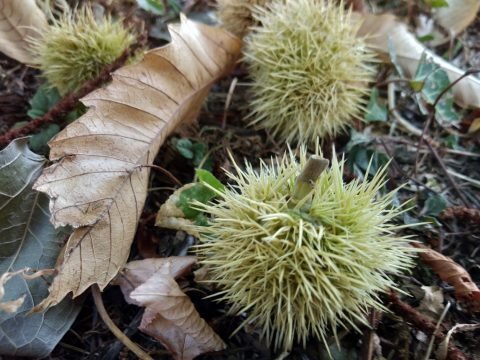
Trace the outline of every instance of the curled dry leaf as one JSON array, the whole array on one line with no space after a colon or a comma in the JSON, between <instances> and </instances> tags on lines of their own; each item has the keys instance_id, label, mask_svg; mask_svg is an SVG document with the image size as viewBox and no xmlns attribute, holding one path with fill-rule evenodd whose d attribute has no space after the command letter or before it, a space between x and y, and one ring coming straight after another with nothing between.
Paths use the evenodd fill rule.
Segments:
<instances>
[{"instance_id":1,"label":"curled dry leaf","mask_svg":"<svg viewBox=\"0 0 480 360\"><path fill-rule=\"evenodd\" d=\"M463 76L465 72L446 61L429 50L417 40L404 23L399 22L394 16L389 14L379 15L354 13L353 19L361 23L361 25L358 31L358 36L365 37L367 44L382 54L388 57L389 42L390 40L396 54L399 66L403 68L406 76L412 77L415 73L421 58L424 53L447 72L450 81L452 82ZM471 75L462 80L453 87L455 102L461 106L480 107L480 80Z\"/></svg>"},{"instance_id":2,"label":"curled dry leaf","mask_svg":"<svg viewBox=\"0 0 480 360\"><path fill-rule=\"evenodd\" d=\"M192 233L192 229L193 221L186 218L184 213L177 205L181 194L184 190L192 188L196 184L191 183L183 186L175 191L160 208L157 214L155 224L156 226L169 229L180 230L190 233L195 236L199 235L195 233Z\"/></svg>"},{"instance_id":3,"label":"curled dry leaf","mask_svg":"<svg viewBox=\"0 0 480 360\"><path fill-rule=\"evenodd\" d=\"M448 6L439 8L436 12L434 16L440 26L448 30L449 30L452 35L456 35L460 33L474 21L476 17L476 15L480 8L480 0L448 0Z\"/></svg>"},{"instance_id":4,"label":"curled dry leaf","mask_svg":"<svg viewBox=\"0 0 480 360\"><path fill-rule=\"evenodd\" d=\"M196 260L194 257L172 257L161 259L149 259L128 263L124 271L115 281L121 288L128 302L146 307L139 329L160 341L165 347L171 351L175 359L188 360L206 352L224 349L225 345L221 339L205 321L200 317L193 304L176 283L175 278L189 271Z\"/></svg>"},{"instance_id":5,"label":"curled dry leaf","mask_svg":"<svg viewBox=\"0 0 480 360\"><path fill-rule=\"evenodd\" d=\"M46 17L37 6L34 0L0 0L0 51L12 58L23 63L32 64L35 62L33 57L29 50L31 45L27 38L39 37L48 25Z\"/></svg>"},{"instance_id":6,"label":"curled dry leaf","mask_svg":"<svg viewBox=\"0 0 480 360\"><path fill-rule=\"evenodd\" d=\"M475 312L480 311L480 290L473 281L467 271L460 265L455 262L450 258L441 254L434 250L417 243L412 245L423 250L419 255L424 263L429 266L441 279L454 287L455 295L459 301L463 303L470 311Z\"/></svg>"},{"instance_id":7,"label":"curled dry leaf","mask_svg":"<svg viewBox=\"0 0 480 360\"><path fill-rule=\"evenodd\" d=\"M195 118L212 84L232 67L240 53L241 41L224 31L190 21L183 17L181 24L169 26L173 41L168 45L148 52L140 63L122 68L114 73L112 83L91 93L81 101L90 108L87 113L66 128L50 142L50 159L57 162L45 170L35 185L37 190L47 193L50 198L51 221L56 226L70 225L75 229L66 246L63 262L50 288L50 295L36 309L40 309L56 304L70 292L76 297L94 283L103 289L124 265L128 257L137 224L146 197L149 168L145 166L152 163L163 141L177 125Z\"/></svg>"}]
</instances>

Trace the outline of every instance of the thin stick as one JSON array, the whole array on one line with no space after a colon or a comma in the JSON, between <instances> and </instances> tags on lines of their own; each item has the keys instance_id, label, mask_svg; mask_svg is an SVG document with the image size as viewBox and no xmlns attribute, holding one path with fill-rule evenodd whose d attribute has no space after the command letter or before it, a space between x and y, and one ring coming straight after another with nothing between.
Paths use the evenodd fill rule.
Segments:
<instances>
[{"instance_id":1,"label":"thin stick","mask_svg":"<svg viewBox=\"0 0 480 360\"><path fill-rule=\"evenodd\" d=\"M430 143L427 142L427 145L437 161L445 175L446 175L447 179L457 194L464 204L465 206L469 207L469 203L465 196L452 176L449 172L435 148L432 147Z\"/></svg>"},{"instance_id":2,"label":"thin stick","mask_svg":"<svg viewBox=\"0 0 480 360\"><path fill-rule=\"evenodd\" d=\"M136 344L129 339L116 325L110 317L105 309L101 294L99 287L95 283L91 289L95 305L101 318L109 329L117 338L120 341L141 360L154 360Z\"/></svg>"},{"instance_id":3,"label":"thin stick","mask_svg":"<svg viewBox=\"0 0 480 360\"><path fill-rule=\"evenodd\" d=\"M171 172L164 168L160 166L151 164L152 165L145 164L144 165L140 165L137 167L145 167L152 168L161 172L169 177L175 184L176 185L181 187L183 184L179 179L174 176Z\"/></svg>"},{"instance_id":4,"label":"thin stick","mask_svg":"<svg viewBox=\"0 0 480 360\"><path fill-rule=\"evenodd\" d=\"M415 177L417 176L419 156L419 151L422 144L425 138L426 133L431 124L435 119L436 107L443 96L452 88L463 79L473 74L479 73L480 69L469 69L461 76L454 81L449 84L436 98L432 105L433 109L429 115L427 119L418 143L416 158L414 170Z\"/></svg>"}]
</instances>

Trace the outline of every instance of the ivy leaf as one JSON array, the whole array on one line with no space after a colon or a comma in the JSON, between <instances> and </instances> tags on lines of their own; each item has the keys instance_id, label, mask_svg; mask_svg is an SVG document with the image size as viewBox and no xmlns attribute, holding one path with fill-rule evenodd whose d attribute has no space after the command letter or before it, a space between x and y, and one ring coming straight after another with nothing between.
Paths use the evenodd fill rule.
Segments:
<instances>
[{"instance_id":1,"label":"ivy leaf","mask_svg":"<svg viewBox=\"0 0 480 360\"><path fill-rule=\"evenodd\" d=\"M29 103L31 107L27 114L32 119L43 116L46 113L62 98L56 89L47 84L42 84L37 90L35 94Z\"/></svg>"},{"instance_id":2,"label":"ivy leaf","mask_svg":"<svg viewBox=\"0 0 480 360\"><path fill-rule=\"evenodd\" d=\"M16 139L0 153L0 274L19 270L28 267L38 269L53 268L66 234L54 228L49 221L48 200L45 195L32 190L32 185L43 169L45 162L44 158L30 151L27 146L27 138ZM14 314L0 313L0 355L43 357L49 354L72 324L80 309L79 305L67 299L45 312L30 315L26 314L48 294L48 285L42 278L28 281L16 276L6 284L4 301L12 300L26 294L25 303Z\"/></svg>"},{"instance_id":3,"label":"ivy leaf","mask_svg":"<svg viewBox=\"0 0 480 360\"><path fill-rule=\"evenodd\" d=\"M367 112L365 118L366 122L375 122L379 121L384 122L388 120L388 111L385 105L381 104L378 97L379 93L377 88L373 88L371 94L369 102L367 108Z\"/></svg>"},{"instance_id":4,"label":"ivy leaf","mask_svg":"<svg viewBox=\"0 0 480 360\"><path fill-rule=\"evenodd\" d=\"M439 215L447 206L448 202L447 201L443 196L439 195L432 195L430 196L429 196L425 203L424 212L426 216L430 216L435 217Z\"/></svg>"},{"instance_id":5,"label":"ivy leaf","mask_svg":"<svg viewBox=\"0 0 480 360\"><path fill-rule=\"evenodd\" d=\"M216 190L220 191L224 191L224 186L213 174L206 170L202 169L198 169L195 173L201 182L193 184L194 185L180 192L178 200L176 204L182 211L186 218L192 220L196 220L201 214L200 210L195 209L193 203L197 201L202 203L206 203L218 196L216 192L205 185L206 183Z\"/></svg>"},{"instance_id":6,"label":"ivy leaf","mask_svg":"<svg viewBox=\"0 0 480 360\"><path fill-rule=\"evenodd\" d=\"M439 119L451 123L459 120L459 115L455 110L453 106L454 102L453 90L450 89L444 93L445 89L451 84L447 73L438 64L434 63L431 59L427 59L426 54L423 54L420 60L416 73L412 82L411 83L413 89L420 92L423 99L429 104L433 105L438 97L442 95L441 99L437 104L435 110Z\"/></svg>"}]
</instances>

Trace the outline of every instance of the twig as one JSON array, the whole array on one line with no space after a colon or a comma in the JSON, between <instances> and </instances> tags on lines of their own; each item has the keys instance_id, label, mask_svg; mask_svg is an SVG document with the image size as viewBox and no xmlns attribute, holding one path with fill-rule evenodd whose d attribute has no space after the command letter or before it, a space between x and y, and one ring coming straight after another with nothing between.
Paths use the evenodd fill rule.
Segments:
<instances>
[{"instance_id":1,"label":"twig","mask_svg":"<svg viewBox=\"0 0 480 360\"><path fill-rule=\"evenodd\" d=\"M152 168L161 172L166 175L178 186L183 186L183 183L169 171L166 169L160 166L152 164L151 165L145 164L144 165L140 165L137 167L145 167Z\"/></svg>"},{"instance_id":2,"label":"twig","mask_svg":"<svg viewBox=\"0 0 480 360\"><path fill-rule=\"evenodd\" d=\"M228 111L232 100L234 91L238 82L238 78L236 76L232 81L229 88L225 104L223 117L222 120L221 128L224 129L226 128L227 114Z\"/></svg>"},{"instance_id":3,"label":"twig","mask_svg":"<svg viewBox=\"0 0 480 360\"><path fill-rule=\"evenodd\" d=\"M419 140L418 144L415 164L414 171L415 177L416 177L418 170L419 152L420 148L424 141L427 130L435 119L436 107L443 96L458 83L463 79L473 74L479 73L480 69L469 69L461 76L451 83L446 87L441 92L436 98L432 106L433 108L428 117L426 121Z\"/></svg>"},{"instance_id":4,"label":"twig","mask_svg":"<svg viewBox=\"0 0 480 360\"><path fill-rule=\"evenodd\" d=\"M427 145L434 156L434 157L440 166L442 170L446 176L448 181L455 191L464 204L465 206L469 206L469 203L465 196L452 176L449 172L440 156L435 148L431 146L431 144L427 142Z\"/></svg>"},{"instance_id":5,"label":"twig","mask_svg":"<svg viewBox=\"0 0 480 360\"><path fill-rule=\"evenodd\" d=\"M104 305L99 287L95 283L91 289L95 305L101 318L109 329L117 338L120 341L141 360L154 360L136 344L129 339L116 325L110 317L105 308Z\"/></svg>"},{"instance_id":6,"label":"twig","mask_svg":"<svg viewBox=\"0 0 480 360\"><path fill-rule=\"evenodd\" d=\"M442 331L436 329L436 325L423 315L406 303L400 300L400 299L393 291L389 295L389 299L391 303L391 309L397 314L417 328L428 335L433 335L439 341L443 341L446 337ZM449 359L454 360L469 360L462 351L450 343L448 345L448 351Z\"/></svg>"},{"instance_id":7,"label":"twig","mask_svg":"<svg viewBox=\"0 0 480 360\"><path fill-rule=\"evenodd\" d=\"M80 89L75 92L69 94L64 97L45 114L42 116L34 119L24 126L20 128L8 131L4 135L0 136L0 147L3 147L16 138L24 136L36 131L42 125L55 122L56 120L65 116L74 109L80 99L99 87L103 83L111 79L111 73L124 65L131 55L135 53L139 48L143 47L146 41L146 35L142 33L137 42L128 48L111 64L103 68L99 75L95 78L86 82Z\"/></svg>"}]
</instances>

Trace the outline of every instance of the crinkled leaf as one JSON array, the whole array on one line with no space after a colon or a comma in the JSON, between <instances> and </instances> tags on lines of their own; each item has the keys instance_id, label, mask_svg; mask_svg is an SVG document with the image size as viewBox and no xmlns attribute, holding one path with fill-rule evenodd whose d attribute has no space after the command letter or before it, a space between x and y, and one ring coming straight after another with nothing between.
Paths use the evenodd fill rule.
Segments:
<instances>
[{"instance_id":1,"label":"crinkled leaf","mask_svg":"<svg viewBox=\"0 0 480 360\"><path fill-rule=\"evenodd\" d=\"M380 103L378 98L379 93L377 88L373 88L371 94L369 102L367 108L367 112L365 116L365 119L367 122L386 121L388 120L388 111L385 105Z\"/></svg>"},{"instance_id":2,"label":"crinkled leaf","mask_svg":"<svg viewBox=\"0 0 480 360\"><path fill-rule=\"evenodd\" d=\"M55 164L45 170L35 185L37 189L50 195L51 220L55 226L71 225L75 230L66 246L63 263L59 267L59 272L52 284L49 297L35 309L39 310L57 303L68 293L78 296L92 284L97 284L102 290L125 264L147 193L149 167L141 166L151 164L164 140L179 123L194 120L212 84L233 66L240 53L241 42L225 31L189 21L183 16L181 24L171 25L172 42L167 46L149 51L140 63L121 68L114 73L110 84L89 94L82 100L85 105L90 107L87 113L67 127L50 142L50 158Z\"/></svg>"},{"instance_id":3,"label":"crinkled leaf","mask_svg":"<svg viewBox=\"0 0 480 360\"><path fill-rule=\"evenodd\" d=\"M28 38L41 36L48 26L46 17L38 7L34 0L0 0L0 51L12 58L18 61L29 64L35 63L35 59L30 51L30 45Z\"/></svg>"},{"instance_id":4,"label":"crinkled leaf","mask_svg":"<svg viewBox=\"0 0 480 360\"><path fill-rule=\"evenodd\" d=\"M431 267L434 272L444 281L448 283L454 287L455 295L459 301L469 308L469 310L476 312L480 312L480 290L465 269L450 258L439 253L434 250L419 244L415 244L413 245L424 250L418 254L424 263Z\"/></svg>"},{"instance_id":5,"label":"crinkled leaf","mask_svg":"<svg viewBox=\"0 0 480 360\"><path fill-rule=\"evenodd\" d=\"M49 220L48 200L45 195L32 190L32 184L40 174L45 162L44 158L30 151L27 146L27 138L14 141L0 153L0 274L16 271L28 267L38 269L53 268L66 234L54 229ZM26 294L25 302L16 313L10 314L0 312L0 355L9 355L44 357L51 351L70 327L81 308L68 299L45 312L30 315L26 314L48 294L48 286L42 278L27 281L20 277L15 277L6 284L6 294L4 300L12 300Z\"/></svg>"},{"instance_id":6,"label":"crinkled leaf","mask_svg":"<svg viewBox=\"0 0 480 360\"><path fill-rule=\"evenodd\" d=\"M117 282L121 287L127 301L146 307L139 329L155 338L171 351L174 358L180 360L190 360L206 352L222 350L226 347L223 341L201 317L190 300L177 284L175 278L180 273L184 273L196 262L194 257L172 257L164 259L148 259L127 264L124 275L118 278Z\"/></svg>"}]
</instances>

